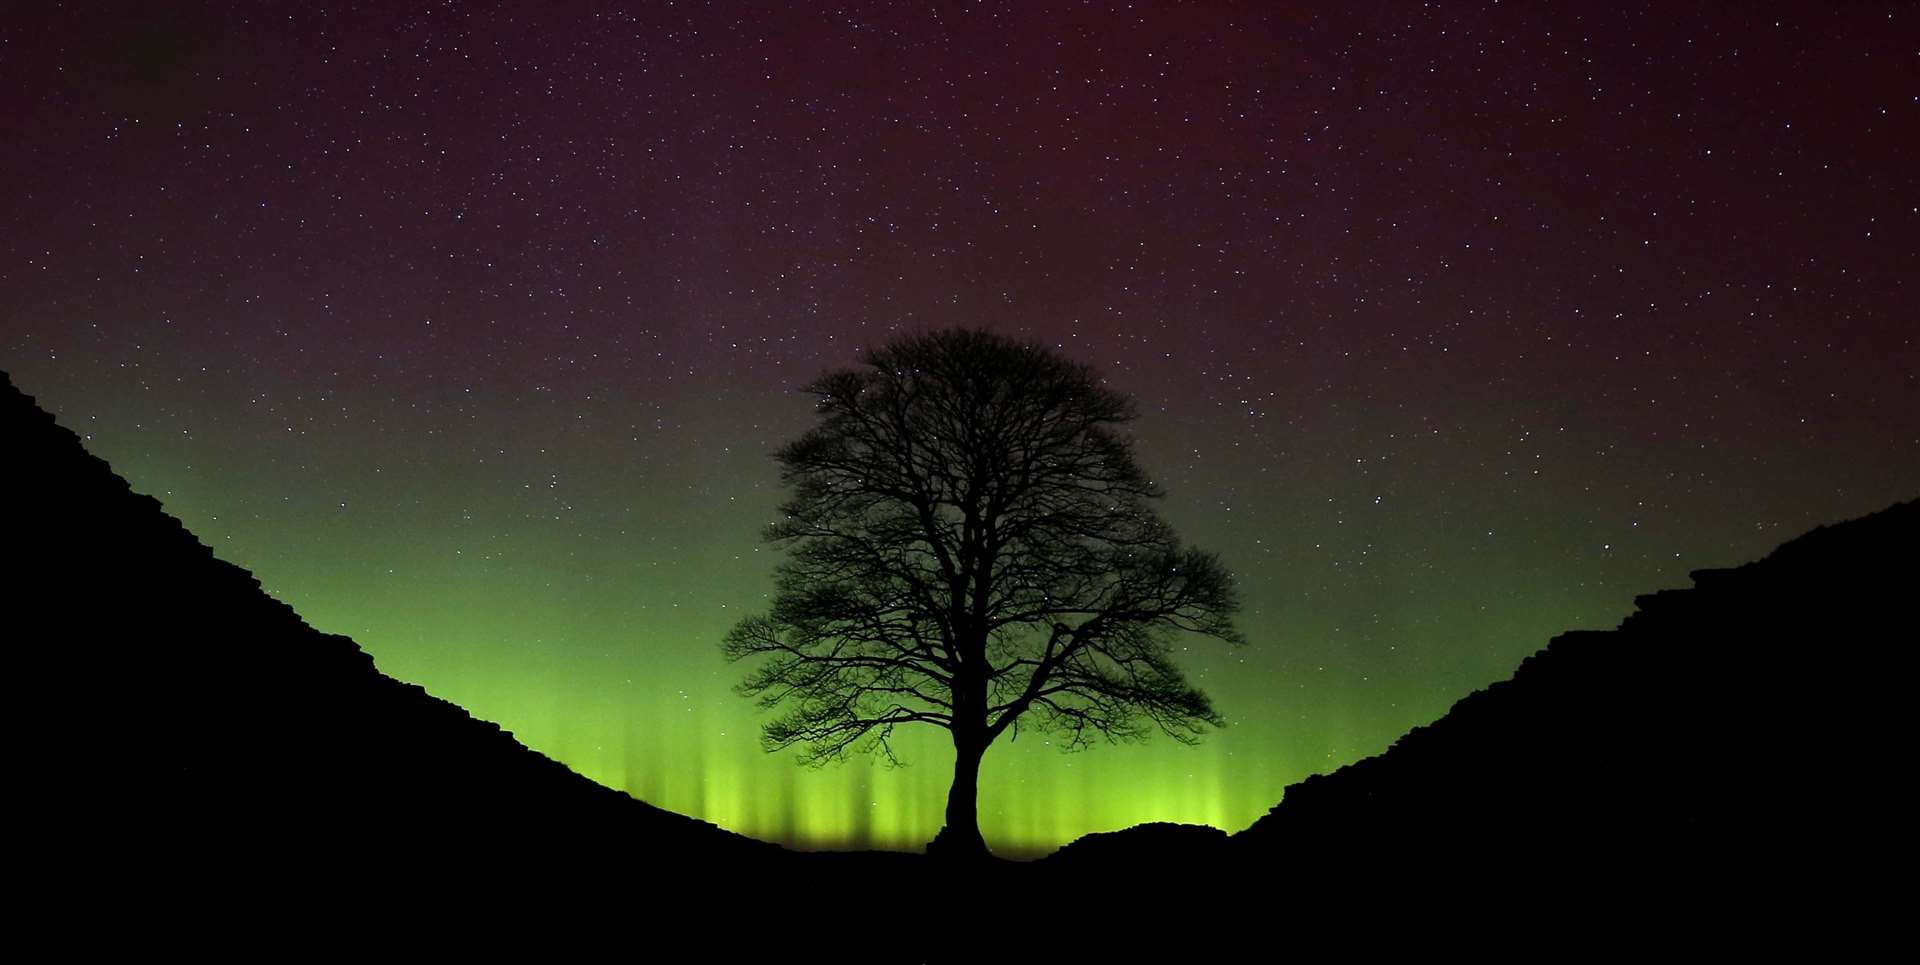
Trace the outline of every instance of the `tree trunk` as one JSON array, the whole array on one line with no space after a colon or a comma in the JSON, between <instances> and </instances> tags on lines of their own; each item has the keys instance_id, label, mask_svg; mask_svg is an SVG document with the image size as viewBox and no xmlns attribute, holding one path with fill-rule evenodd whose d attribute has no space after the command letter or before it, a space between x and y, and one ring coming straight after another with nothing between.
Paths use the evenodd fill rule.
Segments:
<instances>
[{"instance_id":1,"label":"tree trunk","mask_svg":"<svg viewBox=\"0 0 1920 965\"><path fill-rule=\"evenodd\" d=\"M929 856L953 860L979 860L990 856L979 829L977 808L979 767L986 748L984 739L967 739L956 733L954 775L946 808L945 825L926 849Z\"/></svg>"}]
</instances>

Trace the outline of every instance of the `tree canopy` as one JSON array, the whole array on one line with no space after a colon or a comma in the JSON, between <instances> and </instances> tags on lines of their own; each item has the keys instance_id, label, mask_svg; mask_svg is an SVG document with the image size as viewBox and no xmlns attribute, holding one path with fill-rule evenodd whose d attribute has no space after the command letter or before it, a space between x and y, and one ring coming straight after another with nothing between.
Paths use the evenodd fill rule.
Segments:
<instances>
[{"instance_id":1,"label":"tree canopy","mask_svg":"<svg viewBox=\"0 0 1920 965\"><path fill-rule=\"evenodd\" d=\"M1232 579L1215 555L1184 547L1150 505L1161 494L1137 464L1131 440L1119 430L1138 414L1130 399L1106 386L1095 371L1037 343L966 328L907 336L867 353L862 367L827 373L804 388L816 399L819 423L775 454L790 496L767 538L786 549L770 611L741 621L724 641L729 659L759 658L739 688L780 714L765 725L762 741L770 751L792 747L815 763L866 750L894 759L891 737L902 724L927 724L950 730L957 757L944 828L929 850L984 855L976 812L978 762L995 739L1030 727L1061 734L1069 748L1162 732L1185 743L1223 722L1204 693L1190 685L1171 657L1170 639L1183 631L1241 644L1231 619L1238 605Z\"/></svg>"}]
</instances>

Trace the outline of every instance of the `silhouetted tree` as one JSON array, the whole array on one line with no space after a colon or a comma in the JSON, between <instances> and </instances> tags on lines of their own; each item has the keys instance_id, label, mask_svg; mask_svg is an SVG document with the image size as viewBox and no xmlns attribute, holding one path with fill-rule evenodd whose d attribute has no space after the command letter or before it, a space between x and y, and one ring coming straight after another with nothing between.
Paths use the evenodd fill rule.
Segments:
<instances>
[{"instance_id":1,"label":"silhouetted tree","mask_svg":"<svg viewBox=\"0 0 1920 965\"><path fill-rule=\"evenodd\" d=\"M1221 721L1205 695L1189 685L1170 658L1168 639L1181 630L1242 643L1230 620L1238 604L1231 578L1213 554L1184 548L1148 505L1159 493L1136 464L1131 441L1116 430L1137 415L1130 399L1104 386L1097 373L1042 346L975 330L950 330L900 339L867 355L863 368L826 373L804 389L817 398L820 423L775 455L791 497L767 539L788 548L770 613L740 621L724 642L728 658L764 657L739 688L784 713L763 728L766 749L801 748L806 762L819 763L858 749L894 758L890 738L901 724L930 724L951 731L956 761L943 828L929 852L970 857L987 853L977 823L977 776L983 754L996 739L1025 725L1064 735L1067 746L1143 737L1155 727L1183 743Z\"/></svg>"}]
</instances>

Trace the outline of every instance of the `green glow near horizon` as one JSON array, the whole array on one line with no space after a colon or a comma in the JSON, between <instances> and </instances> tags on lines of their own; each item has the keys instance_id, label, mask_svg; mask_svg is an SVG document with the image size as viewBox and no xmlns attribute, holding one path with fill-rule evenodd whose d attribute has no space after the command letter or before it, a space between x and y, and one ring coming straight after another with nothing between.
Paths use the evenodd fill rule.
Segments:
<instances>
[{"instance_id":1,"label":"green glow near horizon","mask_svg":"<svg viewBox=\"0 0 1920 965\"><path fill-rule=\"evenodd\" d=\"M660 499L591 522L529 513L496 478L444 480L408 514L356 496L388 480L341 471L296 499L274 497L303 466L267 471L208 447L195 468L146 453L144 435L89 440L139 491L152 492L222 557L244 566L317 628L354 637L387 673L460 705L591 778L647 801L751 836L806 847L919 848L940 828L951 759L944 731L902 732L903 768L889 769L864 758L813 770L759 749L757 709L731 690L741 671L719 657L718 640L739 616L766 604L774 558L757 540L777 496L769 485L740 485L707 494L686 479L658 484ZM1327 529L1251 538L1242 519L1187 518L1176 494L1166 514L1192 544L1219 549L1243 584L1245 651L1197 639L1182 662L1230 721L1193 748L1162 737L1064 755L1036 731L996 743L984 760L980 809L983 834L1002 853L1041 853L1082 835L1158 820L1241 830L1277 802L1287 784L1382 750L1409 727L1433 720L1461 695L1500 677L1563 628L1612 625L1629 610L1631 591L1677 582L1671 571L1647 564L1611 589L1553 572L1567 541L1544 527L1495 556L1458 534L1446 548L1476 567L1449 570L1413 563L1387 580L1338 566L1381 540L1380 532ZM713 477L771 478L772 470L752 454L708 470ZM620 505L612 488L576 497L584 505ZM1276 545L1297 559L1281 567L1258 553Z\"/></svg>"},{"instance_id":2,"label":"green glow near horizon","mask_svg":"<svg viewBox=\"0 0 1920 965\"><path fill-rule=\"evenodd\" d=\"M323 580L278 577L263 563L266 583L320 628L353 635L384 669L506 727L525 743L555 757L590 778L654 804L755 837L805 847L918 848L940 827L952 759L944 731L904 731L898 747L908 766L890 769L867 757L812 770L758 747L758 713L731 689L739 669L720 660L716 643L738 609L688 613L679 607L648 617L587 606L590 620L571 611L588 600L516 595L510 580L440 597L440 603L415 611L402 593L381 607L356 594L279 589ZM1383 707L1353 707L1340 693L1263 692L1264 674L1235 680L1231 652L1220 646L1197 646L1188 664L1229 716L1229 727L1188 748L1163 737L1065 754L1036 731L997 743L984 761L980 811L983 832L995 848L1010 853L1041 853L1082 835L1154 821L1205 824L1236 832L1260 817L1292 782L1380 750L1409 726L1430 720L1480 680L1443 692L1413 685ZM765 582L743 577L740 599L755 600ZM1246 622L1254 639L1280 637L1276 626ZM1545 642L1535 632L1513 648L1525 653ZM1371 696L1393 695L1384 685Z\"/></svg>"},{"instance_id":3,"label":"green glow near horizon","mask_svg":"<svg viewBox=\"0 0 1920 965\"><path fill-rule=\"evenodd\" d=\"M1742 564L1809 529L1913 498L1920 471L1920 339L1916 337L1913 44L1920 4L1804 4L1791 30L1756 3L1676 6L1670 30L1604 4L1424 5L1417 29L1386 29L1379 4L1248 4L1200 18L1171 3L1119 16L1026 3L960 23L903 5L861 23L805 3L749 18L728 4L634 4L611 19L595 4L458 5L425 18L410 4L312 4L260 19L38 3L6 56L8 252L0 273L0 368L119 473L319 628L352 636L392 675L457 703L599 781L755 836L805 843L919 846L940 824L949 751L929 733L898 772L859 762L812 772L758 749L758 719L718 646L735 620L767 605L774 559L758 538L779 500L773 452L815 417L796 387L907 330L975 324L1057 345L1139 401L1139 463L1168 493L1161 514L1188 543L1218 553L1243 587L1245 652L1200 643L1181 663L1230 723L1192 749L1163 738L1063 757L1032 733L986 754L981 812L990 844L1020 851L1149 820L1245 827L1296 781L1382 749L1568 629L1614 627L1640 594L1686 584L1688 569ZM1014 69L1038 50L1080 76L1073 83ZM842 55L887 34L888 56Z\"/></svg>"}]
</instances>

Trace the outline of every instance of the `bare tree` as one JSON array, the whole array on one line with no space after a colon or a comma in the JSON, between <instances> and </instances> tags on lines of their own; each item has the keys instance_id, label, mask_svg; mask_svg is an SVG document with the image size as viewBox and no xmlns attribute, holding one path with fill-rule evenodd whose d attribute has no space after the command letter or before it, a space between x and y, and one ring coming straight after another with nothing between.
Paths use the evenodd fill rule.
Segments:
<instances>
[{"instance_id":1,"label":"bare tree","mask_svg":"<svg viewBox=\"0 0 1920 965\"><path fill-rule=\"evenodd\" d=\"M761 657L739 690L785 712L765 725L762 743L770 750L799 747L806 762L819 763L862 749L893 759L892 734L902 724L928 724L951 731L956 761L943 828L928 851L961 856L985 855L976 809L979 764L988 746L1025 726L1064 735L1067 746L1144 737L1155 729L1188 744L1219 718L1206 695L1189 685L1170 657L1169 639L1181 630L1242 643L1230 620L1238 605L1231 578L1213 554L1185 548L1149 504L1159 493L1135 462L1131 441L1116 430L1137 415L1133 404L1086 367L1037 344L964 328L906 337L868 353L863 368L828 373L805 388L818 399L819 424L776 454L791 496L767 538L790 551L779 569L771 612L741 621L724 641L729 659Z\"/></svg>"}]
</instances>

